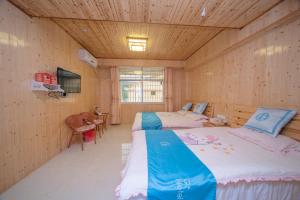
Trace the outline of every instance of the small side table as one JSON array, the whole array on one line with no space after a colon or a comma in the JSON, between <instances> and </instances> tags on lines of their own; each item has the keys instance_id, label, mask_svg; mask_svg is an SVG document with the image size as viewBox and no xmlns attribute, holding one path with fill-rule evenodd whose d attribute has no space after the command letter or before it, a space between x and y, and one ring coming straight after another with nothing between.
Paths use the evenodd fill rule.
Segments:
<instances>
[{"instance_id":1,"label":"small side table","mask_svg":"<svg viewBox=\"0 0 300 200\"><path fill-rule=\"evenodd\" d=\"M97 119L101 119L103 121L103 125L102 123L103 127L102 128L107 129L107 123L108 117L112 114L108 113L95 113L95 114L97 118ZM102 130L103 135L104 134L103 129Z\"/></svg>"},{"instance_id":2,"label":"small side table","mask_svg":"<svg viewBox=\"0 0 300 200\"><path fill-rule=\"evenodd\" d=\"M109 113L101 113L100 117L101 115L103 122L104 120L104 129L107 129L107 121L109 116L110 118L111 114Z\"/></svg>"}]
</instances>

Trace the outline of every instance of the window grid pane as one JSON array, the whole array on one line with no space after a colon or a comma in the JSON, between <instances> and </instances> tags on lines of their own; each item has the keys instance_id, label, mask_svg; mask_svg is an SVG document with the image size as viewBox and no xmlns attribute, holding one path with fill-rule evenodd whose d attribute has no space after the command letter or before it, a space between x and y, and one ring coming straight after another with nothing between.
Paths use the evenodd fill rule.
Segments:
<instances>
[{"instance_id":1,"label":"window grid pane","mask_svg":"<svg viewBox=\"0 0 300 200\"><path fill-rule=\"evenodd\" d=\"M120 81L121 95L121 102L142 102L142 81Z\"/></svg>"},{"instance_id":2,"label":"window grid pane","mask_svg":"<svg viewBox=\"0 0 300 200\"><path fill-rule=\"evenodd\" d=\"M143 81L143 102L163 102L163 82L161 81Z\"/></svg>"},{"instance_id":3,"label":"window grid pane","mask_svg":"<svg viewBox=\"0 0 300 200\"><path fill-rule=\"evenodd\" d=\"M151 103L159 103L163 102L164 74L164 70L161 68L121 68L119 72L120 72L120 84L121 102L134 103L140 103L144 102Z\"/></svg>"}]
</instances>

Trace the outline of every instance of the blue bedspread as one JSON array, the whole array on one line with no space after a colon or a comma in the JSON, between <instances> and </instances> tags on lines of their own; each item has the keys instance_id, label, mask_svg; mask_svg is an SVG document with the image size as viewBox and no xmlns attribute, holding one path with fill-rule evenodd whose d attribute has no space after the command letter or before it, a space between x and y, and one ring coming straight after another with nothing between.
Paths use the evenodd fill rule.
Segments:
<instances>
[{"instance_id":1,"label":"blue bedspread","mask_svg":"<svg viewBox=\"0 0 300 200\"><path fill-rule=\"evenodd\" d=\"M162 129L162 123L160 119L156 114L155 112L142 112L142 129L145 130L155 130Z\"/></svg>"},{"instance_id":2,"label":"blue bedspread","mask_svg":"<svg viewBox=\"0 0 300 200\"><path fill-rule=\"evenodd\" d=\"M214 176L204 163L201 162L194 154L179 138L172 130L146 130L147 155L148 157L148 185L147 200L194 200L198 199L205 200L214 200L216 197L216 181Z\"/></svg>"}]
</instances>

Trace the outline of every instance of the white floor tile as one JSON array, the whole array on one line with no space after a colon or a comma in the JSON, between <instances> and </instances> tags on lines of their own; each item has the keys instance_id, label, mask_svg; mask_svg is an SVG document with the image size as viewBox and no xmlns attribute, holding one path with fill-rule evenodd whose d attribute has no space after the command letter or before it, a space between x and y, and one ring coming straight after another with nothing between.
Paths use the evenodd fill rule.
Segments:
<instances>
[{"instance_id":1,"label":"white floor tile","mask_svg":"<svg viewBox=\"0 0 300 200\"><path fill-rule=\"evenodd\" d=\"M110 126L101 139L98 138L96 146L93 142L85 143L85 150L82 152L79 144L73 144L70 149L66 150L35 171L5 192L0 195L0 200L108 200L115 199L114 190L121 180L120 173L122 166L122 159L126 158L130 146L131 138L131 124Z\"/></svg>"}]
</instances>

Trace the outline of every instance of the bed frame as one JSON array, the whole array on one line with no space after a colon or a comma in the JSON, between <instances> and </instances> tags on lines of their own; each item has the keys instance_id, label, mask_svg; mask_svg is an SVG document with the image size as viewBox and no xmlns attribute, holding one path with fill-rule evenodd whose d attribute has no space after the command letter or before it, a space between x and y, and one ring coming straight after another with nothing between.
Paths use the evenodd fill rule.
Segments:
<instances>
[{"instance_id":1,"label":"bed frame","mask_svg":"<svg viewBox=\"0 0 300 200\"><path fill-rule=\"evenodd\" d=\"M256 110L256 107L239 105L235 105L234 108L233 112L233 116L231 120L231 127L239 127L243 126L246 122ZM300 141L300 116L298 113L284 128L281 133L282 134L294 139L298 141Z\"/></svg>"}]
</instances>

